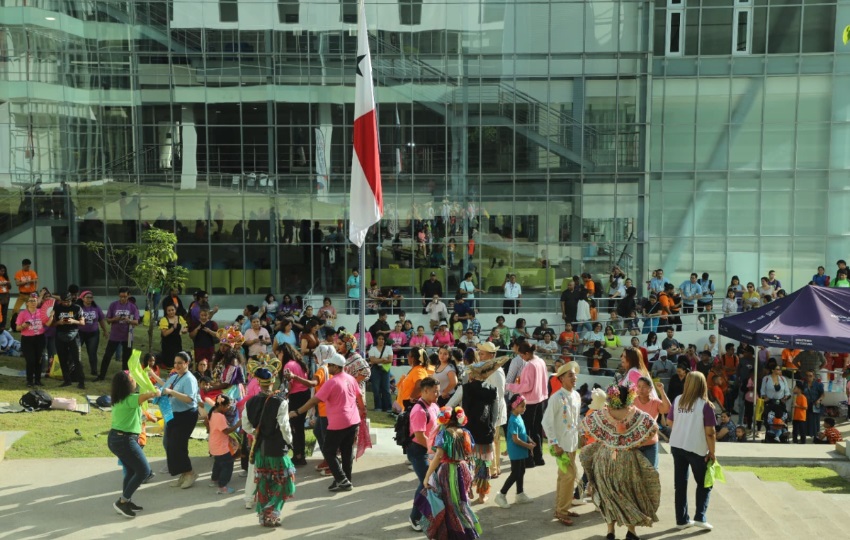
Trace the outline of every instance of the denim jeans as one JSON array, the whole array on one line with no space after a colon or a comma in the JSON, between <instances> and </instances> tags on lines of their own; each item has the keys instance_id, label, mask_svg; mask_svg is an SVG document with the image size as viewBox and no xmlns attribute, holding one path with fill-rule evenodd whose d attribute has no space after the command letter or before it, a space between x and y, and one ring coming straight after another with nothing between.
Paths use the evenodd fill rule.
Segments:
<instances>
[{"instance_id":1,"label":"denim jeans","mask_svg":"<svg viewBox=\"0 0 850 540\"><path fill-rule=\"evenodd\" d=\"M227 486L231 480L234 466L234 456L228 452L228 453L214 457L214 462L211 473L211 481L217 482L219 487L222 488Z\"/></svg>"},{"instance_id":2,"label":"denim jeans","mask_svg":"<svg viewBox=\"0 0 850 540\"><path fill-rule=\"evenodd\" d=\"M109 450L120 460L125 468L125 472L123 480L122 497L126 500L130 500L135 492L146 478L150 475L151 469L141 447L138 443L138 434L120 432L114 429L109 432L107 441Z\"/></svg>"},{"instance_id":3,"label":"denim jeans","mask_svg":"<svg viewBox=\"0 0 850 540\"><path fill-rule=\"evenodd\" d=\"M416 489L414 493L414 501L418 493L422 491L424 486L423 481L429 466L428 455L428 450L421 445L415 442L411 442L407 450L407 458L411 465L419 481ZM414 503L410 513L410 518L414 523L418 523L422 516L421 512Z\"/></svg>"},{"instance_id":4,"label":"denim jeans","mask_svg":"<svg viewBox=\"0 0 850 540\"><path fill-rule=\"evenodd\" d=\"M100 334L97 330L93 332L86 332L80 331L79 334L81 345L85 347L90 365L90 373L94 376L98 376L98 359L97 355L100 337Z\"/></svg>"},{"instance_id":5,"label":"denim jeans","mask_svg":"<svg viewBox=\"0 0 850 540\"><path fill-rule=\"evenodd\" d=\"M658 469L658 449L659 443L656 441L654 444L642 446L637 449L649 460L649 461L656 470Z\"/></svg>"},{"instance_id":6,"label":"denim jeans","mask_svg":"<svg viewBox=\"0 0 850 540\"><path fill-rule=\"evenodd\" d=\"M389 372L385 370L379 365L373 365L370 377L372 386L374 401L374 406L375 410L381 410L387 412L392 411L392 401L389 388Z\"/></svg>"},{"instance_id":7,"label":"denim jeans","mask_svg":"<svg viewBox=\"0 0 850 540\"><path fill-rule=\"evenodd\" d=\"M323 417L316 415L316 421L313 428L313 433L319 446L320 450L324 457L324 450L323 452L325 436L327 429L328 421L327 417ZM327 460L326 455L323 459Z\"/></svg>"},{"instance_id":8,"label":"denim jeans","mask_svg":"<svg viewBox=\"0 0 850 540\"><path fill-rule=\"evenodd\" d=\"M694 516L694 521L705 522L709 501L711 488L704 488L704 482L707 465L704 456L675 447L671 447L674 464L674 473L675 509L677 526L689 522L687 495L688 469L692 472L697 487L696 492L696 510Z\"/></svg>"}]
</instances>

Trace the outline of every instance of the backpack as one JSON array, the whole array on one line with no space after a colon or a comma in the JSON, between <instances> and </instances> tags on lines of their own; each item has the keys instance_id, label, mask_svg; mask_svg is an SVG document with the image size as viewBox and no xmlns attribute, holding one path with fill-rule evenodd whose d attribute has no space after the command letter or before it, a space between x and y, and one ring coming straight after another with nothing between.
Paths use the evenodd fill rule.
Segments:
<instances>
[{"instance_id":1,"label":"backpack","mask_svg":"<svg viewBox=\"0 0 850 540\"><path fill-rule=\"evenodd\" d=\"M426 419L426 425L430 420L428 410L420 399L413 405L405 409L397 418L394 427L394 433L393 437L397 445L401 447L406 453L406 450L414 438L410 435L410 414L413 408L418 404L425 411Z\"/></svg>"},{"instance_id":2,"label":"backpack","mask_svg":"<svg viewBox=\"0 0 850 540\"><path fill-rule=\"evenodd\" d=\"M32 389L20 398L19 403L25 410L30 411L50 409L53 400L51 395L45 391L40 389Z\"/></svg>"}]
</instances>

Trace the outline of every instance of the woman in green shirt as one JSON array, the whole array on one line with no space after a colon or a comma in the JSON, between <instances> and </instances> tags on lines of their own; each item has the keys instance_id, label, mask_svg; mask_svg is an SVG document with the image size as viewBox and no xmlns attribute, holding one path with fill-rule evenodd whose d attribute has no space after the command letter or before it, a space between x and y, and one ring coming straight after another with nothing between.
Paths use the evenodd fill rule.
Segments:
<instances>
[{"instance_id":1,"label":"woman in green shirt","mask_svg":"<svg viewBox=\"0 0 850 540\"><path fill-rule=\"evenodd\" d=\"M122 495L113 505L116 512L127 518L135 518L135 513L143 508L130 501L134 493L151 472L149 464L138 442L138 438L141 430L141 404L160 395L159 390L143 394L137 393L137 382L124 371L120 371L113 377L111 389L112 409L112 423L108 438L108 447L121 461L125 468Z\"/></svg>"}]
</instances>

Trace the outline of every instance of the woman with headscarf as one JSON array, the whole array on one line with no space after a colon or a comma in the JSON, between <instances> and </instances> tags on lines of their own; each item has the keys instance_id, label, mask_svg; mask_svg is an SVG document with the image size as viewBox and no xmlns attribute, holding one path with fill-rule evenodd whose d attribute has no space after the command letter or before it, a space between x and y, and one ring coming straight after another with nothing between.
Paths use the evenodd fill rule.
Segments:
<instances>
[{"instance_id":1,"label":"woman with headscarf","mask_svg":"<svg viewBox=\"0 0 850 540\"><path fill-rule=\"evenodd\" d=\"M361 457L367 448L371 448L371 440L367 423L367 414L365 402L365 395L366 381L370 379L371 371L368 363L357 351L357 340L355 336L345 331L340 331L334 345L338 353L342 355L346 361L344 371L356 379L360 387L360 395L357 405L361 420L355 440L356 452L356 458Z\"/></svg>"},{"instance_id":2,"label":"woman with headscarf","mask_svg":"<svg viewBox=\"0 0 850 540\"><path fill-rule=\"evenodd\" d=\"M280 514L286 500L292 498L295 492L295 468L288 455L292 439L290 428L288 399L284 391L274 392L273 387L275 376L271 369L263 367L254 371L254 377L258 380L261 389L259 393L248 401L242 416L242 426L254 433L254 439L250 459L255 467L255 506L261 526L276 527L280 525Z\"/></svg>"},{"instance_id":3,"label":"woman with headscarf","mask_svg":"<svg viewBox=\"0 0 850 540\"><path fill-rule=\"evenodd\" d=\"M606 540L615 540L615 525L627 526L626 540L640 540L635 531L635 526L649 526L658 521L656 513L660 504L660 483L657 471L638 449L657 432L657 424L649 415L635 408L633 404L636 394L632 385L621 386L613 385L607 389L607 403L605 409L585 417L582 423L583 433L596 440L582 449L580 458L593 494L592 499L608 525Z\"/></svg>"}]
</instances>

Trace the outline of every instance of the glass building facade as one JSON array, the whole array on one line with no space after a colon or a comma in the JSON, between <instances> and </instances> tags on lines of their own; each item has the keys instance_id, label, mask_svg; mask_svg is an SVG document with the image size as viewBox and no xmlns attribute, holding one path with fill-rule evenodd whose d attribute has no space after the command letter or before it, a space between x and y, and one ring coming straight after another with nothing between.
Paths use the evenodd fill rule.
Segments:
<instances>
[{"instance_id":1,"label":"glass building facade","mask_svg":"<svg viewBox=\"0 0 850 540\"><path fill-rule=\"evenodd\" d=\"M367 264L380 283L413 295L433 268L452 289L465 270L476 270L481 288L498 290L507 271L516 271L528 297L558 296L562 278L585 271L602 277L616 264L638 283L647 279L651 268L664 267L669 277L708 270L718 284L738 273L745 282L775 269L787 285L805 285L818 264L828 265L850 252L850 49L841 43L840 30L850 19L849 0L699 0L609 1L384 0L366 5L376 91L385 209L382 227L367 239ZM222 295L274 293L344 295L346 276L358 257L345 241L353 111L357 2L353 0L134 0L130 1L0 0L0 261L14 271L23 257L31 257L44 285L63 287L72 281L101 292L119 285L83 244L88 241L134 242L145 227L156 226L177 232L180 263L191 269L189 286Z\"/></svg>"}]
</instances>

